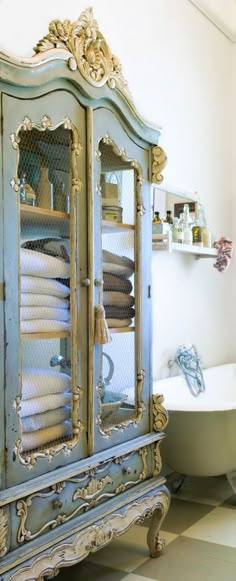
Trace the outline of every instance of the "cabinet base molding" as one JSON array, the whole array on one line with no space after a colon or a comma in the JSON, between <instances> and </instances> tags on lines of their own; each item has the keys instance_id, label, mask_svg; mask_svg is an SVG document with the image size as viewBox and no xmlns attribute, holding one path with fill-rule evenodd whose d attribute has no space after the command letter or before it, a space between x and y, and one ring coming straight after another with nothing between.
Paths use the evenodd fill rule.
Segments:
<instances>
[{"instance_id":1,"label":"cabinet base molding","mask_svg":"<svg viewBox=\"0 0 236 581\"><path fill-rule=\"evenodd\" d=\"M161 525L168 511L169 506L170 496L168 489L164 485L158 486L142 496L138 497L136 500L124 505L107 516L94 522L91 526L86 527L52 548L37 556L21 566L13 569L5 573L4 581L43 581L44 577L52 578L58 574L60 569L66 566L75 565L92 553L104 547L110 542L126 532L133 524L142 522L147 517L152 517L147 537L147 543L152 557L157 557L160 553L165 545L165 540L161 538L159 533Z\"/></svg>"}]
</instances>

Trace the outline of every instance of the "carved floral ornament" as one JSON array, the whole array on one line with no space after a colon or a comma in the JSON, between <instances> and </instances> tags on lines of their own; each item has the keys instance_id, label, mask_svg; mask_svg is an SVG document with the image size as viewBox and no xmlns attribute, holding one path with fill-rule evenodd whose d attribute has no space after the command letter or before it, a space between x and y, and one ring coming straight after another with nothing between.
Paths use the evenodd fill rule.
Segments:
<instances>
[{"instance_id":1,"label":"carved floral ornament","mask_svg":"<svg viewBox=\"0 0 236 581\"><path fill-rule=\"evenodd\" d=\"M166 165L167 161L167 157L164 150L158 145L152 148L152 183L161 183L163 180L163 176L161 172L162 172Z\"/></svg>"},{"instance_id":2,"label":"carved floral ornament","mask_svg":"<svg viewBox=\"0 0 236 581\"><path fill-rule=\"evenodd\" d=\"M162 394L158 395L153 395L153 426L155 431L158 432L164 430L168 423L169 418L168 413L168 412L162 404L164 402L164 398Z\"/></svg>"},{"instance_id":3,"label":"carved floral ornament","mask_svg":"<svg viewBox=\"0 0 236 581\"><path fill-rule=\"evenodd\" d=\"M94 86L101 87L107 83L111 89L118 88L130 98L127 82L123 76L121 64L117 58L112 54L108 45L105 39L99 30L97 21L93 18L93 12L91 6L83 11L77 21L73 23L69 20L62 21L56 20L52 21L49 25L49 33L41 39L34 48L36 53L43 52L55 48L67 50L70 54L68 63L71 70L78 70L87 81Z\"/></svg>"}]
</instances>

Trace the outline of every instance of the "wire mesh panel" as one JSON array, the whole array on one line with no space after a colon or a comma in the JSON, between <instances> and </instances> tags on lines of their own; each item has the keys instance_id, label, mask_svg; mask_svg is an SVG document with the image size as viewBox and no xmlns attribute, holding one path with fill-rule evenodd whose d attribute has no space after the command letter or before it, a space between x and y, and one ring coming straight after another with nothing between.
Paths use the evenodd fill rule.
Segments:
<instances>
[{"instance_id":1,"label":"wire mesh panel","mask_svg":"<svg viewBox=\"0 0 236 581\"><path fill-rule=\"evenodd\" d=\"M137 176L136 171L132 166L132 162L118 152L115 144L100 142L101 177L100 185L101 193L102 217L102 260L103 282L103 302L107 323L112 336L112 341L104 346L101 351L99 386L100 408L100 415L104 430L112 425L117 426L135 418L137 402L136 383L137 372L136 337L136 290L138 278L136 259L136 184Z\"/></svg>"},{"instance_id":2,"label":"wire mesh panel","mask_svg":"<svg viewBox=\"0 0 236 581\"><path fill-rule=\"evenodd\" d=\"M43 449L71 439L73 432L73 417L72 392L76 385L76 337L72 327L76 328L76 313L74 291L76 275L75 244L75 218L71 206L72 184L71 165L72 131L60 126L53 130L40 131L34 128L29 131L19 131L19 155L18 173L20 201L20 210L19 289L21 348L21 400L19 410L22 449L24 453Z\"/></svg>"}]
</instances>

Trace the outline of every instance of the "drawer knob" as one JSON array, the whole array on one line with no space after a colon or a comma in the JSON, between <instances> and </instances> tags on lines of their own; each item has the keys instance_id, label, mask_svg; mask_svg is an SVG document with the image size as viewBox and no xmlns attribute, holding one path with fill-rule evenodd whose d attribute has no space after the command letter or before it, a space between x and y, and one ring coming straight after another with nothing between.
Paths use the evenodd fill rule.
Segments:
<instances>
[{"instance_id":1,"label":"drawer knob","mask_svg":"<svg viewBox=\"0 0 236 581\"><path fill-rule=\"evenodd\" d=\"M86 278L81 280L81 285L86 287L90 286L90 282L91 282L89 278Z\"/></svg>"},{"instance_id":2,"label":"drawer knob","mask_svg":"<svg viewBox=\"0 0 236 581\"><path fill-rule=\"evenodd\" d=\"M123 468L122 472L124 473L122 474L127 474L127 475L131 474L132 471L130 467L126 467L128 468Z\"/></svg>"},{"instance_id":3,"label":"drawer knob","mask_svg":"<svg viewBox=\"0 0 236 581\"><path fill-rule=\"evenodd\" d=\"M60 500L57 499L53 501L53 508L55 509L60 508L58 509L62 508L63 504L64 503Z\"/></svg>"}]
</instances>

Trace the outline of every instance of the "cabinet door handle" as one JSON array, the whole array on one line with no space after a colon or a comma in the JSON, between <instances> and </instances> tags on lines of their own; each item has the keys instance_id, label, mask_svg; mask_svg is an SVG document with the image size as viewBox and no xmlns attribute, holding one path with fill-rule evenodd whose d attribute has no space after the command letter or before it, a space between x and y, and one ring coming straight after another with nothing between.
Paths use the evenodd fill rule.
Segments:
<instances>
[{"instance_id":1,"label":"cabinet door handle","mask_svg":"<svg viewBox=\"0 0 236 581\"><path fill-rule=\"evenodd\" d=\"M90 280L89 278L86 278L81 280L81 285L86 287L90 286L91 281Z\"/></svg>"}]
</instances>

